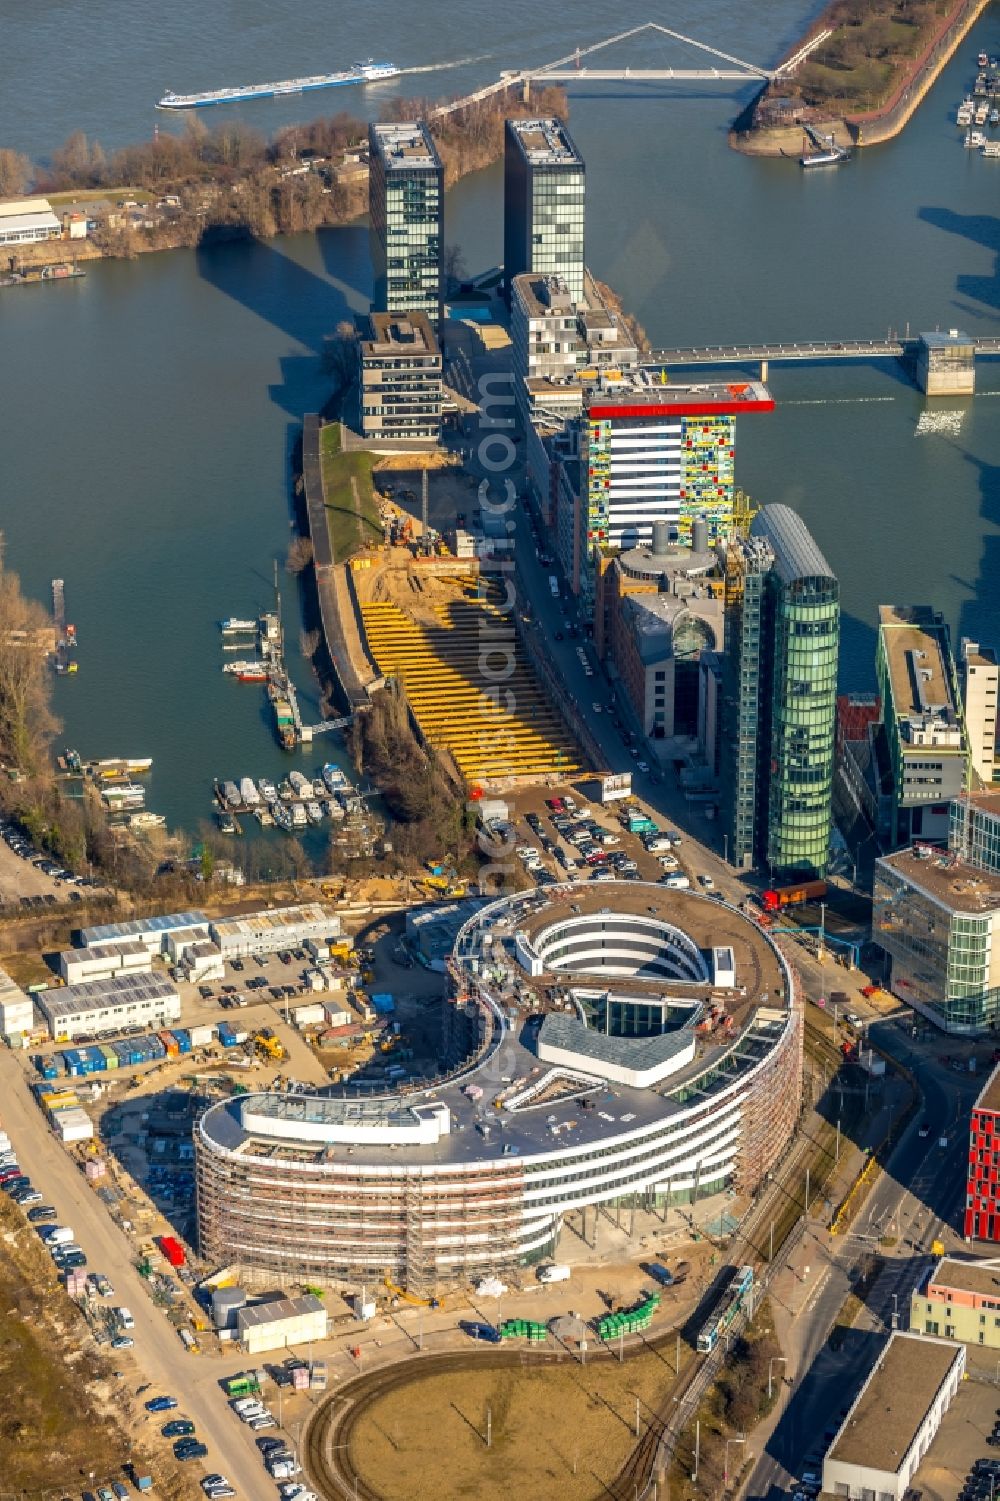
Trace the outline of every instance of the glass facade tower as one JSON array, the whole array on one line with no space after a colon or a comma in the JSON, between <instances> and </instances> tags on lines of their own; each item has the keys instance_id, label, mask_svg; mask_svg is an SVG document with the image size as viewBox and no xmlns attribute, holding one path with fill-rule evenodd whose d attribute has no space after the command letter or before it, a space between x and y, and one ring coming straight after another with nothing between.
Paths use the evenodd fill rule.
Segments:
<instances>
[{"instance_id":1,"label":"glass facade tower","mask_svg":"<svg viewBox=\"0 0 1000 1501\"><path fill-rule=\"evenodd\" d=\"M397 313L425 312L439 335L443 312L444 258L443 216L444 210L444 169L432 138L423 122L369 124L369 199L374 279L373 311Z\"/></svg>"},{"instance_id":2,"label":"glass facade tower","mask_svg":"<svg viewBox=\"0 0 1000 1501\"><path fill-rule=\"evenodd\" d=\"M828 866L831 827L840 607L839 585L800 517L785 505L763 507L753 521L750 538L736 538L727 548L727 654L723 708L727 765L723 795L732 862L742 866L765 865L773 881L823 876Z\"/></svg>"},{"instance_id":3,"label":"glass facade tower","mask_svg":"<svg viewBox=\"0 0 1000 1501\"><path fill-rule=\"evenodd\" d=\"M554 118L506 120L505 129L504 210L504 266L509 306L513 278L528 272L558 277L565 285L574 304L584 299L585 165L561 120Z\"/></svg>"}]
</instances>

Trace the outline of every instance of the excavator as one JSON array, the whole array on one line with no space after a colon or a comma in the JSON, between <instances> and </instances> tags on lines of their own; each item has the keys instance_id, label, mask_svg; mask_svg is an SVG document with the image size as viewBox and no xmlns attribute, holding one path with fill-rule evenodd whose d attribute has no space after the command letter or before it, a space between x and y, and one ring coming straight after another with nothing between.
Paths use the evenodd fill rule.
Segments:
<instances>
[{"instance_id":1,"label":"excavator","mask_svg":"<svg viewBox=\"0 0 1000 1501\"><path fill-rule=\"evenodd\" d=\"M286 1050L271 1027L264 1027L256 1032L253 1038L255 1049L261 1056L265 1056L276 1062L285 1060Z\"/></svg>"},{"instance_id":2,"label":"excavator","mask_svg":"<svg viewBox=\"0 0 1000 1501\"><path fill-rule=\"evenodd\" d=\"M435 1297L421 1298L404 1290L393 1283L387 1274L384 1279L384 1285L391 1296L415 1306L438 1308L441 1301Z\"/></svg>"}]
</instances>

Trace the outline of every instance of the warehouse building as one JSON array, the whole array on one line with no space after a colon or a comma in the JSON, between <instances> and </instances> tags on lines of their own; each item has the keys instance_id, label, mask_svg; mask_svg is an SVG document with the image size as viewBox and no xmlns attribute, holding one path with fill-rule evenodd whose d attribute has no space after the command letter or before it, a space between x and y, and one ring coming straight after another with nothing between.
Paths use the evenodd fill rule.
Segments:
<instances>
[{"instance_id":1,"label":"warehouse building","mask_svg":"<svg viewBox=\"0 0 1000 1501\"><path fill-rule=\"evenodd\" d=\"M58 957L60 976L70 985L89 980L105 979L115 973L149 971L152 963L152 954L146 945L133 938L113 943L99 944L86 948L62 951Z\"/></svg>"},{"instance_id":2,"label":"warehouse building","mask_svg":"<svg viewBox=\"0 0 1000 1501\"><path fill-rule=\"evenodd\" d=\"M853 1501L902 1501L910 1492L918 1468L956 1394L965 1369L965 1346L940 1339L898 1332L891 1336L824 1458L822 1478L824 1492Z\"/></svg>"},{"instance_id":3,"label":"warehouse building","mask_svg":"<svg viewBox=\"0 0 1000 1501\"><path fill-rule=\"evenodd\" d=\"M325 1339L328 1332L328 1315L320 1299L311 1293L294 1299L279 1299L240 1307L236 1313L237 1336L247 1354L254 1354Z\"/></svg>"},{"instance_id":4,"label":"warehouse building","mask_svg":"<svg viewBox=\"0 0 1000 1501\"><path fill-rule=\"evenodd\" d=\"M48 200L40 197L8 200L0 203L0 245L14 245L61 238L61 225Z\"/></svg>"},{"instance_id":5,"label":"warehouse building","mask_svg":"<svg viewBox=\"0 0 1000 1501\"><path fill-rule=\"evenodd\" d=\"M146 1030L179 1021L181 1012L178 991L166 976L149 973L117 973L102 979L91 980L52 991L38 992L37 1003L48 1024L51 1037L56 1040L70 1040L105 1032L120 1032L131 1026L139 1025Z\"/></svg>"},{"instance_id":6,"label":"warehouse building","mask_svg":"<svg viewBox=\"0 0 1000 1501\"><path fill-rule=\"evenodd\" d=\"M76 940L81 947L89 948L127 940L134 940L143 944L151 954L165 954L168 935L190 934L195 939L209 938L209 922L203 913L195 911L154 916L77 930Z\"/></svg>"},{"instance_id":7,"label":"warehouse building","mask_svg":"<svg viewBox=\"0 0 1000 1501\"><path fill-rule=\"evenodd\" d=\"M307 940L329 940L340 935L340 918L327 912L321 905L314 903L274 909L213 922L209 934L225 960L250 955L275 953L302 946Z\"/></svg>"},{"instance_id":8,"label":"warehouse building","mask_svg":"<svg viewBox=\"0 0 1000 1501\"><path fill-rule=\"evenodd\" d=\"M33 1031L35 1024L35 1014L32 998L19 988L4 970L0 969L0 1034L6 1039L18 1038Z\"/></svg>"}]
</instances>

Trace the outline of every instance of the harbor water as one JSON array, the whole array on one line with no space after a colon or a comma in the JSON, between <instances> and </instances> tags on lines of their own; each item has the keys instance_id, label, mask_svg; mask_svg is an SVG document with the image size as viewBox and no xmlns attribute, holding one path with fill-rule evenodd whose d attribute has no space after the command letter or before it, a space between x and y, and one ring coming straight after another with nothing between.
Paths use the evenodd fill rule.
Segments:
<instances>
[{"instance_id":1,"label":"harbor water","mask_svg":"<svg viewBox=\"0 0 1000 1501\"><path fill-rule=\"evenodd\" d=\"M289 459L302 415L323 403L322 341L342 317L367 308L371 279L366 226L359 225L302 236L92 264L85 279L64 285L0 291L4 362L0 383L0 513L8 563L46 603L52 577L65 578L67 617L78 626L80 673L55 685L64 738L86 756L153 755L147 805L190 830L211 814L211 779L312 771L333 752L346 765L335 734L289 758L275 744L263 689L223 677L218 619L270 608L272 563L289 545ZM595 272L615 287L656 345L862 337L947 326L994 335L1000 323L1000 165L963 150L953 111L971 83L977 50L1000 51L1000 16L987 12L900 138L833 170L802 173L796 162L748 159L727 148L726 127L748 95L723 85L672 87L583 84L570 88L572 132L588 164L587 255ZM758 503L785 501L800 510L843 584L843 687L872 689L876 607L881 601L928 602L944 612L954 632L1000 646L1000 362L980 362L975 399L927 402L895 364L771 367L776 412L744 419L738 429L737 478ZM444 93L485 84L503 68L557 57L609 33L608 10L584 0L566 17L515 0L499 14L476 0L461 9L468 44L455 43L454 7L435 0L416 14L398 0L380 6L377 44L365 11L345 13L334 44L317 0L292 6L181 1L167 11L138 0L125 19L109 0L79 10L51 5L7 19L0 63L0 142L41 157L77 126L109 148L150 134L158 94L343 67L374 52L403 66L489 54L452 72L404 77L374 89L240 106L229 112L266 130L325 110L373 108L391 94ZM749 14L733 0L682 0L669 24L755 63L772 64L817 8L782 0ZM465 179L447 195L447 237L476 269L501 258L502 176L500 165ZM319 718L316 685L296 648L299 620L295 581L282 577L289 662L307 721ZM703 66L689 50L643 43L642 66ZM647 10L630 0L615 13L619 30L647 19Z\"/></svg>"}]
</instances>

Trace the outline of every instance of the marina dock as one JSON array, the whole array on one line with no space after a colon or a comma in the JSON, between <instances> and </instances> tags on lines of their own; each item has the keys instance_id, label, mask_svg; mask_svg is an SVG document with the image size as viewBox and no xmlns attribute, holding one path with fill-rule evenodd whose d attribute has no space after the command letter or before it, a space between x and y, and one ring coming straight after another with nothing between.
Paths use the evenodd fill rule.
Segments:
<instances>
[{"instance_id":1,"label":"marina dock","mask_svg":"<svg viewBox=\"0 0 1000 1501\"><path fill-rule=\"evenodd\" d=\"M54 663L56 672L61 675L77 673L78 666L75 656L76 642L76 626L66 623L64 579L58 578L51 581L52 609L55 632L55 646Z\"/></svg>"}]
</instances>

